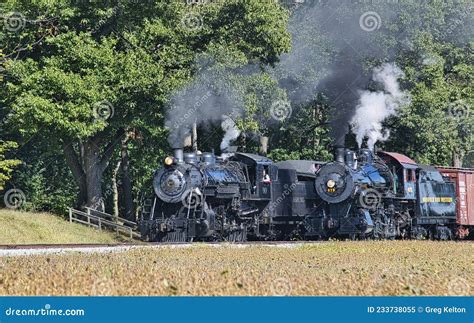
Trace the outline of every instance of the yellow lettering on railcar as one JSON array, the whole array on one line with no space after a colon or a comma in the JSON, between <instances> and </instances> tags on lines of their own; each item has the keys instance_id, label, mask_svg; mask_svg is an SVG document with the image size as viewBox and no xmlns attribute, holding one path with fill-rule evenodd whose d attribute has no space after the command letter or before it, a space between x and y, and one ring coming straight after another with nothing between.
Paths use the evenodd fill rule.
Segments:
<instances>
[{"instance_id":1,"label":"yellow lettering on railcar","mask_svg":"<svg viewBox=\"0 0 474 323\"><path fill-rule=\"evenodd\" d=\"M451 203L453 202L453 198L451 197L423 197L422 199L422 203Z\"/></svg>"}]
</instances>

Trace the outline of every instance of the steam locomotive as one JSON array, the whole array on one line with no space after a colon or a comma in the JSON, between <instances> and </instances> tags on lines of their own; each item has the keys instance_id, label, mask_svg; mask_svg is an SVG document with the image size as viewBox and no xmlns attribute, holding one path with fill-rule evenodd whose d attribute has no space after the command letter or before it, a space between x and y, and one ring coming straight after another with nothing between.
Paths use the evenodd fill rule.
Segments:
<instances>
[{"instance_id":1,"label":"steam locomotive","mask_svg":"<svg viewBox=\"0 0 474 323\"><path fill-rule=\"evenodd\" d=\"M315 240L335 238L364 239L428 238L445 240L455 238L458 226L456 222L456 188L454 183L444 176L435 167L419 165L407 157L397 153L381 152L374 154L371 150L362 149L357 152L337 146L334 161L327 163L308 160L291 160L275 163L265 157L252 154L235 152L217 156L212 153L184 153L181 148L174 149L174 156L165 158L163 167L155 172L153 183L154 197L143 210L140 222L141 233L145 240L167 242L273 240Z\"/></svg>"},{"instance_id":2,"label":"steam locomotive","mask_svg":"<svg viewBox=\"0 0 474 323\"><path fill-rule=\"evenodd\" d=\"M183 153L183 149L175 148L173 157L167 157L162 168L156 171L153 179L154 198L143 209L140 221L140 228L142 236L145 240L167 242L204 241L286 240L295 237L303 218L316 207L318 200L313 184L317 162L307 161L292 161L274 164L271 160L265 157L246 153L232 153L216 156L212 153ZM303 167L307 167L306 171L298 172Z\"/></svg>"},{"instance_id":3,"label":"steam locomotive","mask_svg":"<svg viewBox=\"0 0 474 323\"><path fill-rule=\"evenodd\" d=\"M455 184L443 176L435 167L419 165L407 157L396 153L380 152L376 155L368 149L361 149L358 154L348 149L338 148L336 154L336 161L327 164L318 171L315 183L317 192L324 202L317 209L315 217L311 218L312 228L312 235L324 238L335 236L339 237L387 239L404 238L422 239L427 238L444 240L451 239L456 231L456 199Z\"/></svg>"},{"instance_id":4,"label":"steam locomotive","mask_svg":"<svg viewBox=\"0 0 474 323\"><path fill-rule=\"evenodd\" d=\"M165 166L155 173L153 184L154 191L156 195L150 212L143 216L141 222L142 234L152 241L176 241L180 242L198 240L220 240L243 241L251 231L255 231L254 214L261 214L263 210L265 201L269 200L269 187L264 185L258 185L255 181L251 182L248 168L245 164L250 157L240 153L233 158L223 156L217 157L212 153L205 153L199 156L195 153L188 153L184 154L182 149L176 147L174 157L167 157L164 162ZM268 167L272 162L263 160L260 164L267 166L267 171L271 171ZM255 194L257 189L260 194Z\"/></svg>"}]
</instances>

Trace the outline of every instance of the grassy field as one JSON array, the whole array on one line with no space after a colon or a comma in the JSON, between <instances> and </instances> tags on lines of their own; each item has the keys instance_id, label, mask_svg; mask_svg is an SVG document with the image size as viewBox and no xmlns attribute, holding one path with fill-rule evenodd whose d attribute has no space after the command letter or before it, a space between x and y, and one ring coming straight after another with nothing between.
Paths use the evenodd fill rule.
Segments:
<instances>
[{"instance_id":1,"label":"grassy field","mask_svg":"<svg viewBox=\"0 0 474 323\"><path fill-rule=\"evenodd\" d=\"M44 213L36 213L20 212L8 210L0 210L0 244L50 244L73 243L113 243L117 241L113 234L101 232L76 223L72 224L60 217Z\"/></svg>"},{"instance_id":2,"label":"grassy field","mask_svg":"<svg viewBox=\"0 0 474 323\"><path fill-rule=\"evenodd\" d=\"M332 242L308 245L292 248L283 248L256 246L242 248L238 247L193 246L189 248L137 248L125 252L101 254L76 254L8 257L0 258L0 294L5 295L473 295L474 271L473 244L449 242L389 241L383 242Z\"/></svg>"}]
</instances>

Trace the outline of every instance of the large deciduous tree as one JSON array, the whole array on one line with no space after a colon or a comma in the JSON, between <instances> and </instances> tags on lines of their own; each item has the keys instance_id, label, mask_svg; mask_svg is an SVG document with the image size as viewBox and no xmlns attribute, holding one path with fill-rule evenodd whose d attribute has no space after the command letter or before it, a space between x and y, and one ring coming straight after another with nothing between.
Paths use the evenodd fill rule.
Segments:
<instances>
[{"instance_id":1,"label":"large deciduous tree","mask_svg":"<svg viewBox=\"0 0 474 323\"><path fill-rule=\"evenodd\" d=\"M462 167L464 157L474 149L474 115L472 109L474 105L474 94L472 90L474 70L472 63L474 58L472 44L466 44L462 48L449 43L437 42L431 34L422 33L415 39L412 50L402 53L400 61L404 64L407 77L405 85L410 88L412 99L411 104L402 110L394 126L392 145L412 156L422 163Z\"/></svg>"},{"instance_id":2,"label":"large deciduous tree","mask_svg":"<svg viewBox=\"0 0 474 323\"><path fill-rule=\"evenodd\" d=\"M211 47L226 47L243 54L247 60L265 64L275 64L281 52L288 49L289 37L286 31L286 13L275 2L245 1L235 0L191 7L184 1L148 1L134 2L122 0L112 1L39 1L32 4L12 0L7 3L11 11L22 13L24 28L3 34L6 54L6 81L1 88L4 95L2 102L8 112L5 121L25 136L41 136L53 145L61 145L67 163L79 188L78 204L103 209L103 176L117 147L121 146L123 172L128 163L126 134L137 129L147 133L159 133L163 126L163 108L171 92L191 78L194 70L193 64L196 53L207 51Z\"/></svg>"}]
</instances>

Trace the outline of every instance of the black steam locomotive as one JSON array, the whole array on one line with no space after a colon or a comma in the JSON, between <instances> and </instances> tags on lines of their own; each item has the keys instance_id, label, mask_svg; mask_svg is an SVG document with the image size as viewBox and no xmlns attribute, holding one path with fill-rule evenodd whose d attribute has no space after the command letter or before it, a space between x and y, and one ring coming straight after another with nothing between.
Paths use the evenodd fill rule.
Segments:
<instances>
[{"instance_id":1,"label":"black steam locomotive","mask_svg":"<svg viewBox=\"0 0 474 323\"><path fill-rule=\"evenodd\" d=\"M167 157L164 162L164 167L156 171L153 182L154 198L143 209L140 222L141 233L145 240L168 242L203 241L287 240L296 237L302 221L317 206L319 199L314 188L314 182L317 162L305 161L292 161L275 164L267 157L244 153L235 153L216 156L212 153L183 153L183 149L174 149L174 157Z\"/></svg>"},{"instance_id":2,"label":"black steam locomotive","mask_svg":"<svg viewBox=\"0 0 474 323\"><path fill-rule=\"evenodd\" d=\"M257 173L270 178L275 169L270 160L248 154L235 154L231 156L216 156L212 153L205 153L198 156L196 153L183 153L183 149L175 149L174 157L166 157L165 166L156 172L153 183L155 196L151 210L142 216L141 226L142 234L152 241L176 241L180 242L197 240L212 241L226 240L231 241L244 241L248 235L259 235L256 218L263 215L263 211L271 198L269 181L257 180Z\"/></svg>"},{"instance_id":3,"label":"black steam locomotive","mask_svg":"<svg viewBox=\"0 0 474 323\"><path fill-rule=\"evenodd\" d=\"M324 202L317 209L315 216L311 218L311 234L320 238L337 237L389 239L402 238L411 238L418 239L429 238L446 240L452 238L456 228L456 195L454 183L443 177L437 169L431 166L422 166L405 156L396 153L380 152L375 156L369 149L361 149L358 154L348 149L338 148L336 152L336 161L325 165L318 171L315 183L318 195Z\"/></svg>"},{"instance_id":4,"label":"black steam locomotive","mask_svg":"<svg viewBox=\"0 0 474 323\"><path fill-rule=\"evenodd\" d=\"M140 225L143 238L150 241L175 242L200 241L293 240L314 240L334 238L365 239L425 238L442 239L452 239L456 226L456 210L455 185L440 174L434 167L417 165L414 161L400 154L383 152L375 154L366 148L356 152L343 148L336 148L335 161L328 163L305 160L293 160L276 163L265 157L243 153L235 153L216 156L212 153L183 153L183 149L175 149L174 157L166 157L163 167L156 172L153 181L154 197L147 207L143 208Z\"/></svg>"}]
</instances>

